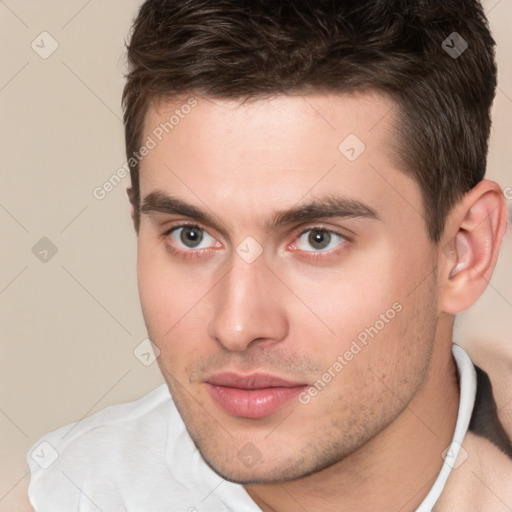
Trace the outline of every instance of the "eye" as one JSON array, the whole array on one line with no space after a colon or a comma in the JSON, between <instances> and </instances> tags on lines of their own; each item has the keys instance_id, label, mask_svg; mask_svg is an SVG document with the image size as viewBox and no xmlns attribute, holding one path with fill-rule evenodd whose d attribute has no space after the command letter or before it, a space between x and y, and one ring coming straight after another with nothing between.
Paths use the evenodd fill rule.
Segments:
<instances>
[{"instance_id":1,"label":"eye","mask_svg":"<svg viewBox=\"0 0 512 512\"><path fill-rule=\"evenodd\" d=\"M326 252L336 248L346 240L343 236L333 231L324 229L314 228L316 229L310 229L304 232L298 237L295 245L297 249L310 252Z\"/></svg>"},{"instance_id":2,"label":"eye","mask_svg":"<svg viewBox=\"0 0 512 512\"><path fill-rule=\"evenodd\" d=\"M215 239L204 230L195 225L187 225L185 226L179 226L171 229L168 233L174 245L176 245L180 250L203 249L215 247L219 244Z\"/></svg>"}]
</instances>

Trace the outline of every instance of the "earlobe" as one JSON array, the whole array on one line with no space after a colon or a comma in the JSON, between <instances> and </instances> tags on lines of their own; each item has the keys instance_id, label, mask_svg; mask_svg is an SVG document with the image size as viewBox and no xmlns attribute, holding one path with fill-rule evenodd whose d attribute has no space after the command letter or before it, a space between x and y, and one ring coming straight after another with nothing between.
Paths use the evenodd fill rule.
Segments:
<instances>
[{"instance_id":1,"label":"earlobe","mask_svg":"<svg viewBox=\"0 0 512 512\"><path fill-rule=\"evenodd\" d=\"M448 240L443 245L446 249L441 256L444 260L442 278L444 283L441 296L441 307L444 312L451 314L456 314L468 308L476 301L486 288L494 270L507 222L507 213L506 204L501 189L496 183L485 179L469 192L465 196L454 210L447 223L445 235Z\"/></svg>"}]
</instances>

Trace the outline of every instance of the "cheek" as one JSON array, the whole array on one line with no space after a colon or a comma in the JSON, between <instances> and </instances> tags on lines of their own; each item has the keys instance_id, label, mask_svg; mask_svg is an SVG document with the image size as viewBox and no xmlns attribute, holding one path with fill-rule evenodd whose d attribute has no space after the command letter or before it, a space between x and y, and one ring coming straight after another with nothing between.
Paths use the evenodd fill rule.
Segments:
<instances>
[{"instance_id":1,"label":"cheek","mask_svg":"<svg viewBox=\"0 0 512 512\"><path fill-rule=\"evenodd\" d=\"M387 369L399 367L412 352L422 347L415 347L417 335L414 328L420 324L419 318L424 317L424 302L431 292L424 274L428 264L423 254L423 261L409 257L387 245L372 253L362 251L347 259L339 269L311 270L307 272L296 270L287 276L286 281L293 283L293 291L301 300L293 310L288 310L291 315L290 325L295 329L291 337L306 352L314 352L316 360L326 369L361 386L363 381L374 378L367 368L373 368L380 374L385 374ZM342 363L333 367L339 356ZM303 303L311 310L306 312ZM423 278L423 285L417 285Z\"/></svg>"},{"instance_id":2,"label":"cheek","mask_svg":"<svg viewBox=\"0 0 512 512\"><path fill-rule=\"evenodd\" d=\"M209 312L207 294L211 285L207 275L170 260L169 256L163 247L153 245L143 239L139 241L137 267L139 293L142 311L150 339L160 350L161 356L158 360L166 366L180 364L180 369L184 368L184 355L188 359L199 354L204 343Z\"/></svg>"},{"instance_id":3,"label":"cheek","mask_svg":"<svg viewBox=\"0 0 512 512\"><path fill-rule=\"evenodd\" d=\"M147 323L149 323L153 329L159 324L159 319L163 319L161 311L166 299L166 295L164 292L168 285L159 253L151 248L151 244L145 240L144 235L139 234L138 244L137 265L137 275L139 294L144 317Z\"/></svg>"},{"instance_id":4,"label":"cheek","mask_svg":"<svg viewBox=\"0 0 512 512\"><path fill-rule=\"evenodd\" d=\"M187 305L187 298L190 294L190 288L179 274L174 266L170 264L169 257L164 248L143 236L139 235L137 263L138 288L143 314L150 333L154 338L154 343L161 339L179 320L184 314L184 309Z\"/></svg>"},{"instance_id":5,"label":"cheek","mask_svg":"<svg viewBox=\"0 0 512 512\"><path fill-rule=\"evenodd\" d=\"M395 302L400 300L401 293L396 285L397 281L388 271L376 269L375 265L367 264L361 259L360 261L348 262L338 269L334 268L304 272L297 270L285 277L286 282L292 283L293 294L301 300L299 301L290 296L290 304L295 304L293 310L289 310L292 315L291 324L296 326L298 333L303 326L307 325L312 329L316 327L316 337L324 337L323 347L331 345L333 350L341 350L366 328L371 326L380 319L380 315L390 310ZM390 317L394 313L391 309ZM327 344L328 339L332 342Z\"/></svg>"}]
</instances>

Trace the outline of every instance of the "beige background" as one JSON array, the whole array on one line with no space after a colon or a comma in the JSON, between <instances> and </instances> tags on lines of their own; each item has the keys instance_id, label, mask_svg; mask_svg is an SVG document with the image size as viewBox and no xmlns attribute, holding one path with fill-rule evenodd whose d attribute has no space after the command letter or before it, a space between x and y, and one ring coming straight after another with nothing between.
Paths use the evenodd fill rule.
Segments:
<instances>
[{"instance_id":1,"label":"beige background","mask_svg":"<svg viewBox=\"0 0 512 512\"><path fill-rule=\"evenodd\" d=\"M120 101L125 65L123 44L140 0L38 1L0 0L0 120L1 161L0 216L1 255L0 266L0 511L12 511L29 478L25 458L27 450L43 433L84 417L112 403L138 398L163 381L155 364L145 367L132 353L146 335L138 301L135 270L136 248L125 191L129 177L99 201L92 193L125 163ZM473 309L458 318L457 342L470 348L473 358L484 367L500 369L499 388L502 414L512 416L505 387L512 372L512 236L509 229L497 271L485 295ZM512 205L512 159L509 147L512 130L512 59L511 44L512 0L491 0L484 2L498 45L500 73L488 174L506 188ZM43 263L31 252L34 245L45 236L58 248L56 254ZM45 60L31 47L32 41L39 52L49 51L52 41L39 33L47 31L59 45L55 52Z\"/></svg>"}]
</instances>

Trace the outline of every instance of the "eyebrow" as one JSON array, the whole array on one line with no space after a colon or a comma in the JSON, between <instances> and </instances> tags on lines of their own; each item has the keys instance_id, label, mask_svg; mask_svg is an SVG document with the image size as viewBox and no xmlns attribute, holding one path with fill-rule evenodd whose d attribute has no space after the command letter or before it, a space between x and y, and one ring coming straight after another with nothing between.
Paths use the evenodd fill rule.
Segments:
<instances>
[{"instance_id":1,"label":"eyebrow","mask_svg":"<svg viewBox=\"0 0 512 512\"><path fill-rule=\"evenodd\" d=\"M311 222L322 218L358 218L374 220L380 220L378 213L371 207L359 201L334 195L328 195L297 206L278 212L265 223L264 227L269 230L282 226L299 223ZM216 227L219 223L219 219L214 215L208 212L174 197L168 195L160 191L153 191L142 200L141 214L175 214L188 217L198 222Z\"/></svg>"}]
</instances>

